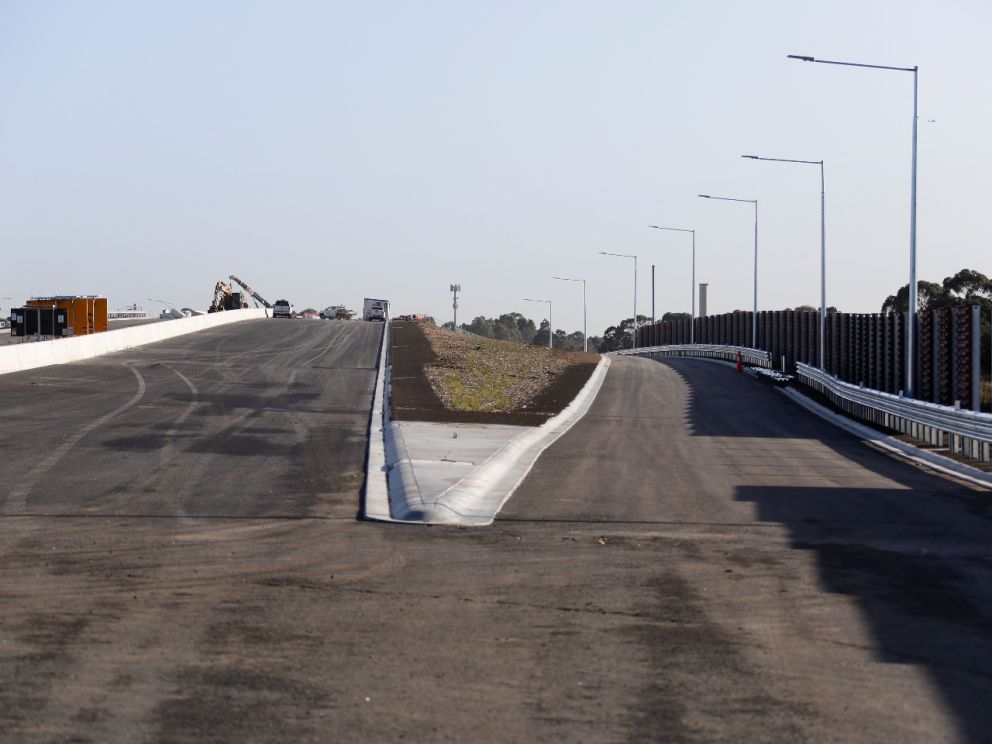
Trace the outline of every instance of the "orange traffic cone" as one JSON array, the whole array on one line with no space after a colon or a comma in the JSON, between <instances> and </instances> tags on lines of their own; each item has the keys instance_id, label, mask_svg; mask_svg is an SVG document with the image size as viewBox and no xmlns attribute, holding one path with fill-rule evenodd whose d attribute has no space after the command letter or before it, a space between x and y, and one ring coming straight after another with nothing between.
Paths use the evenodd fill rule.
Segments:
<instances>
[{"instance_id":1,"label":"orange traffic cone","mask_svg":"<svg viewBox=\"0 0 992 744\"><path fill-rule=\"evenodd\" d=\"M742 354L740 350L738 350L737 353L736 370L739 374L743 369L743 363Z\"/></svg>"}]
</instances>

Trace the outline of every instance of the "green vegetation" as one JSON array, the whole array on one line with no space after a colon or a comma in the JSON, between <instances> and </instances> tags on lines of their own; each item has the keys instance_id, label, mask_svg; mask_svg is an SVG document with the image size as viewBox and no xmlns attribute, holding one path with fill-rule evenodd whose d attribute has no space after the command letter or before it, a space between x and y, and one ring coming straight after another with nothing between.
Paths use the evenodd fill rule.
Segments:
<instances>
[{"instance_id":1,"label":"green vegetation","mask_svg":"<svg viewBox=\"0 0 992 744\"><path fill-rule=\"evenodd\" d=\"M483 361L483 355L475 354L468 357L465 368L462 372L446 374L443 379L444 388L454 409L468 411L500 411L509 409L512 402L511 389L516 380L516 375L507 375L494 370Z\"/></svg>"},{"instance_id":2,"label":"green vegetation","mask_svg":"<svg viewBox=\"0 0 992 744\"><path fill-rule=\"evenodd\" d=\"M424 370L433 388L446 407L464 411L487 412L502 412L519 410L535 399L560 375L583 356L524 343L483 338L425 326L423 330L438 359Z\"/></svg>"},{"instance_id":3,"label":"green vegetation","mask_svg":"<svg viewBox=\"0 0 992 744\"><path fill-rule=\"evenodd\" d=\"M939 284L918 279L918 309L922 310L969 305L992 306L992 280L976 270L963 269L953 276L947 277ZM908 312L908 285L902 286L895 295L888 296L882 304L881 312Z\"/></svg>"},{"instance_id":4,"label":"green vegetation","mask_svg":"<svg viewBox=\"0 0 992 744\"><path fill-rule=\"evenodd\" d=\"M980 362L983 377L987 380L990 376L990 332L992 326L987 308L992 308L992 279L975 270L964 269L952 276L946 277L940 284L918 279L918 310L922 311L953 307L977 305L981 307L980 334L981 353ZM888 296L882 305L881 312L908 312L908 284L901 287L895 295ZM985 380L983 390L991 384ZM983 391L983 398L987 398L988 393Z\"/></svg>"},{"instance_id":5,"label":"green vegetation","mask_svg":"<svg viewBox=\"0 0 992 744\"><path fill-rule=\"evenodd\" d=\"M539 324L517 312L503 314L496 318L488 318L481 316L474 318L470 324L461 324L460 329L485 338L507 341L513 341L536 346L547 346L550 323L544 319ZM581 331L567 332L562 329L555 329L552 341L553 348L568 351L583 351L583 336ZM589 337L589 351L596 351L601 340L597 337ZM455 330L452 322L443 324L444 329Z\"/></svg>"}]
</instances>

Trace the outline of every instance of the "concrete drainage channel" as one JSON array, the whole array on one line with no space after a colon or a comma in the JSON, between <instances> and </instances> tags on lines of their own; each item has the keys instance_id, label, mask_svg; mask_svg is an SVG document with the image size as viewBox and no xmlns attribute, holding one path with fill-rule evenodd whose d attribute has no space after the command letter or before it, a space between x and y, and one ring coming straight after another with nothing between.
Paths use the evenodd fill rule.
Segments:
<instances>
[{"instance_id":1,"label":"concrete drainage channel","mask_svg":"<svg viewBox=\"0 0 992 744\"><path fill-rule=\"evenodd\" d=\"M389 329L387 324L383 332L379 356L380 361L371 416L364 510L364 517L371 520L404 523L488 526L528 473L543 451L569 430L587 412L600 388L609 365L609 358L603 357L578 395L562 412L538 427L470 424L438 424L422 422L397 422L390 419L389 395L390 357Z\"/></svg>"}]
</instances>

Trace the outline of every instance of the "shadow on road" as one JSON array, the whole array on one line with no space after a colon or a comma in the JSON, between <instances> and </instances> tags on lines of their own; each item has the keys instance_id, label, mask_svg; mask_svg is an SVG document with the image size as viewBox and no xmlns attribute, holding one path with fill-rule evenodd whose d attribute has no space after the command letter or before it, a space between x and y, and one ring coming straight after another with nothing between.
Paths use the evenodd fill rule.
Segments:
<instances>
[{"instance_id":1,"label":"shadow on road","mask_svg":"<svg viewBox=\"0 0 992 744\"><path fill-rule=\"evenodd\" d=\"M689 386L686 414L693 436L810 440L831 449L856 468L862 468L891 481L891 488L864 488L737 485L736 499L756 504L758 519L784 524L789 531L791 547L814 552L821 584L826 590L856 599L873 636L879 658L886 663L912 664L926 671L958 722L963 740L973 742L992 741L992 561L992 495L925 471L875 449L790 402L770 387L711 363L679 359L664 360Z\"/></svg>"},{"instance_id":2,"label":"shadow on road","mask_svg":"<svg viewBox=\"0 0 992 744\"><path fill-rule=\"evenodd\" d=\"M989 742L992 727L992 567L988 549L991 533L987 518L976 516L965 501L925 488L928 477L917 477L908 489L870 490L797 487L739 487L737 499L756 503L760 519L782 523L789 529L791 547L814 552L820 583L828 591L855 598L872 633L877 656L886 663L909 664L925 669L957 720L965 742Z\"/></svg>"}]
</instances>

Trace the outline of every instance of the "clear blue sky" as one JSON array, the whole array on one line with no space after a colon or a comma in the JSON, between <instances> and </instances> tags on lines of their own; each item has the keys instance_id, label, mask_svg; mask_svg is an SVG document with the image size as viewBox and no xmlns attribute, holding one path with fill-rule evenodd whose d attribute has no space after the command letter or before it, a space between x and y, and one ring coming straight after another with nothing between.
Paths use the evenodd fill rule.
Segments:
<instances>
[{"instance_id":1,"label":"clear blue sky","mask_svg":"<svg viewBox=\"0 0 992 744\"><path fill-rule=\"evenodd\" d=\"M450 282L464 287L460 319L515 310L540 318L542 308L520 301L524 297L551 298L555 327L582 328L579 286L551 280L555 274L589 278L590 333L631 314L631 262L596 255L599 250L640 254L639 311L650 315L650 263L658 264L658 311L689 309L689 236L648 230L650 222L698 230L697 280L709 282L711 313L751 307L752 211L748 205L698 200L697 193L760 199L759 306L765 310L819 302L819 183L816 168L744 161L741 153L827 161L828 303L850 311L877 311L882 299L908 280L912 75L789 62L787 53L920 68L919 278L937 281L965 266L992 274L988 206L992 191L992 99L985 57L992 20L989 2L187 2L0 2L0 242L5 260L0 287L3 310L35 293L105 293L114 307L159 297L180 305L206 307L216 280L238 273L271 300L286 297L298 306L360 305L363 295L390 298L396 312L426 312L450 320Z\"/></svg>"}]
</instances>

